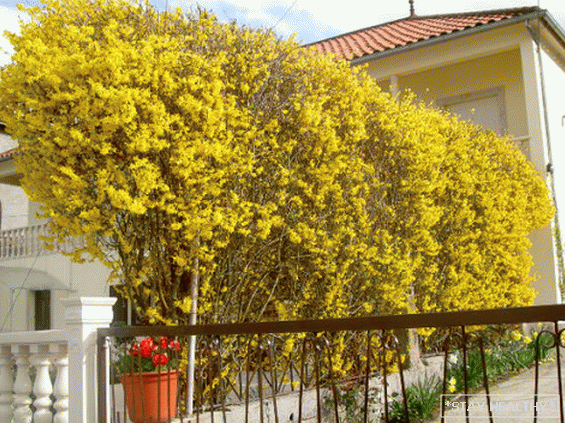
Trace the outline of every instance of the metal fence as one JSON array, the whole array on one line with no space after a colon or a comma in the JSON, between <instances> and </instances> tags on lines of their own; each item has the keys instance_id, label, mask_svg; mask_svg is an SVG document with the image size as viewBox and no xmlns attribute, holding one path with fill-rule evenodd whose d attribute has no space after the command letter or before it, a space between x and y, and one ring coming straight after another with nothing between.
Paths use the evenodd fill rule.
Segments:
<instances>
[{"instance_id":1,"label":"metal fence","mask_svg":"<svg viewBox=\"0 0 565 423\"><path fill-rule=\"evenodd\" d=\"M405 338L400 335L409 329L434 328L444 335L438 345L442 356L441 385L443 394L448 394L448 359L458 350L462 361L463 391L459 402L465 405L465 412L460 421L474 421L468 409L469 394L467 361L472 351L482 359L482 382L489 422L495 422L485 359L485 339L489 334L485 327L543 322L532 341L535 348L535 370L532 382L532 404L539 404L539 369L541 354L541 335L551 340L544 348L550 349L555 358L555 367L558 383L555 421L564 421L560 350L564 338L558 322L565 320L565 304L507 309L355 318L186 326L118 327L98 330L98 401L100 422L126 422L125 412L129 409L130 419L136 408L140 414L134 422L164 421L195 422L339 422L410 422L406 391L404 358L407 350ZM153 337L158 344L160 337L182 342L184 348L178 353L172 350L168 359L178 359L180 371L157 371L157 375L168 382L156 391L159 399L157 417L150 416L144 399L127 399L116 391L137 387L146 392L149 385L134 374L125 382L124 375L116 377L115 360L124 343L141 337ZM194 385L188 378L188 340L191 336L196 338ZM535 422L543 418L534 405L528 418ZM448 402L442 394L441 421L445 419ZM172 402L166 398L178 388L179 396ZM194 392L187 396L188 385L193 385ZM397 381L394 389L391 383L393 378ZM392 397L392 388L399 392Z\"/></svg>"}]
</instances>

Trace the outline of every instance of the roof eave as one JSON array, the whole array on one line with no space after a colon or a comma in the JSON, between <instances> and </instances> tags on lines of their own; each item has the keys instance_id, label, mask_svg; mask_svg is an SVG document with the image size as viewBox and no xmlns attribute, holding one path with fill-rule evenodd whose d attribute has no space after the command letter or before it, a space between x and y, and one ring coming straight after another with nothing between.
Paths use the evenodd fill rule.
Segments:
<instances>
[{"instance_id":1,"label":"roof eave","mask_svg":"<svg viewBox=\"0 0 565 423\"><path fill-rule=\"evenodd\" d=\"M555 36L560 44L565 48L565 33L560 25L546 9L543 14L544 22L550 30Z\"/></svg>"},{"instance_id":2,"label":"roof eave","mask_svg":"<svg viewBox=\"0 0 565 423\"><path fill-rule=\"evenodd\" d=\"M408 44L404 46L375 53L349 60L352 65L359 65L373 60L407 52L428 46L488 31L512 25L522 21L544 17L550 24L553 30L555 25L559 36L563 34L556 22L551 17L546 10L540 9L528 14L522 15L492 23L481 25L471 28L431 38L426 40Z\"/></svg>"}]
</instances>

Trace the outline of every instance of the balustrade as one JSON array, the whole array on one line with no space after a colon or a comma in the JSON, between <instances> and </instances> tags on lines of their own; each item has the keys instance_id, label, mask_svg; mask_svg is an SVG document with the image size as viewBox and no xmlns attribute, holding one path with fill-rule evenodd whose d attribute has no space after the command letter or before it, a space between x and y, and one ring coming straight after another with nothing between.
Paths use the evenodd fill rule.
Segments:
<instances>
[{"instance_id":1,"label":"balustrade","mask_svg":"<svg viewBox=\"0 0 565 423\"><path fill-rule=\"evenodd\" d=\"M44 248L44 242L40 237L48 235L47 224L42 224L19 228L11 229L0 231L0 259L22 258L54 253L70 251L84 246L84 240L81 238L74 238L62 243L56 243L53 249L49 250Z\"/></svg>"},{"instance_id":2,"label":"balustrade","mask_svg":"<svg viewBox=\"0 0 565 423\"><path fill-rule=\"evenodd\" d=\"M12 388L11 365L11 357L10 346L6 345L0 347L0 421L5 422L9 422L12 415L12 393L11 386Z\"/></svg>"},{"instance_id":3,"label":"balustrade","mask_svg":"<svg viewBox=\"0 0 565 423\"><path fill-rule=\"evenodd\" d=\"M94 377L86 378L87 368L93 366L94 342L91 335L99 326L106 327L112 319L112 305L115 299L107 298L71 298L63 301L67 309L65 314L67 328L58 330L12 333L0 333L0 422L21 423L68 423L72 421L95 422L95 402L97 382ZM70 379L74 385L71 393L69 387Z\"/></svg>"}]
</instances>

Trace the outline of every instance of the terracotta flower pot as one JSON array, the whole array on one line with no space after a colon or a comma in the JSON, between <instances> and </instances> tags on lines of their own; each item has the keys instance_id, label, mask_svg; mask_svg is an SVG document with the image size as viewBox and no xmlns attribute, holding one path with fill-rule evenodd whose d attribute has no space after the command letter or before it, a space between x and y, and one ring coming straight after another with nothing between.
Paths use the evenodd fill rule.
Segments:
<instances>
[{"instance_id":1,"label":"terracotta flower pot","mask_svg":"<svg viewBox=\"0 0 565 423\"><path fill-rule=\"evenodd\" d=\"M155 372L127 374L120 374L119 379L123 386L125 398L129 416L133 423L159 423L171 421L177 415L177 408L178 370L167 372Z\"/></svg>"}]
</instances>

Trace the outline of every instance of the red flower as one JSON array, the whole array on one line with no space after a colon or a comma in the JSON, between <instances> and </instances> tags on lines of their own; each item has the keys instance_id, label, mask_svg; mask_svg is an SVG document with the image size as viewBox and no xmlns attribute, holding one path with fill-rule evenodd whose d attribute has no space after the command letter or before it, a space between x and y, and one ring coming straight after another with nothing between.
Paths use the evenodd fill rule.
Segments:
<instances>
[{"instance_id":1,"label":"red flower","mask_svg":"<svg viewBox=\"0 0 565 423\"><path fill-rule=\"evenodd\" d=\"M178 341L176 340L172 341L170 341L169 348L174 349L172 350L180 351L180 345Z\"/></svg>"},{"instance_id":2,"label":"red flower","mask_svg":"<svg viewBox=\"0 0 565 423\"><path fill-rule=\"evenodd\" d=\"M154 366L157 367L166 365L168 363L168 359L166 355L158 353L154 355L151 361Z\"/></svg>"},{"instance_id":3,"label":"red flower","mask_svg":"<svg viewBox=\"0 0 565 423\"><path fill-rule=\"evenodd\" d=\"M149 358L157 347L152 338L146 338L141 341L140 353L142 358Z\"/></svg>"},{"instance_id":4,"label":"red flower","mask_svg":"<svg viewBox=\"0 0 565 423\"><path fill-rule=\"evenodd\" d=\"M139 352L139 344L138 344L135 342L134 342L131 347L131 349L127 352L131 355L134 356L138 356Z\"/></svg>"},{"instance_id":5,"label":"red flower","mask_svg":"<svg viewBox=\"0 0 565 423\"><path fill-rule=\"evenodd\" d=\"M163 349L167 349L168 343L168 338L166 337L161 337L159 340L160 347Z\"/></svg>"}]
</instances>

